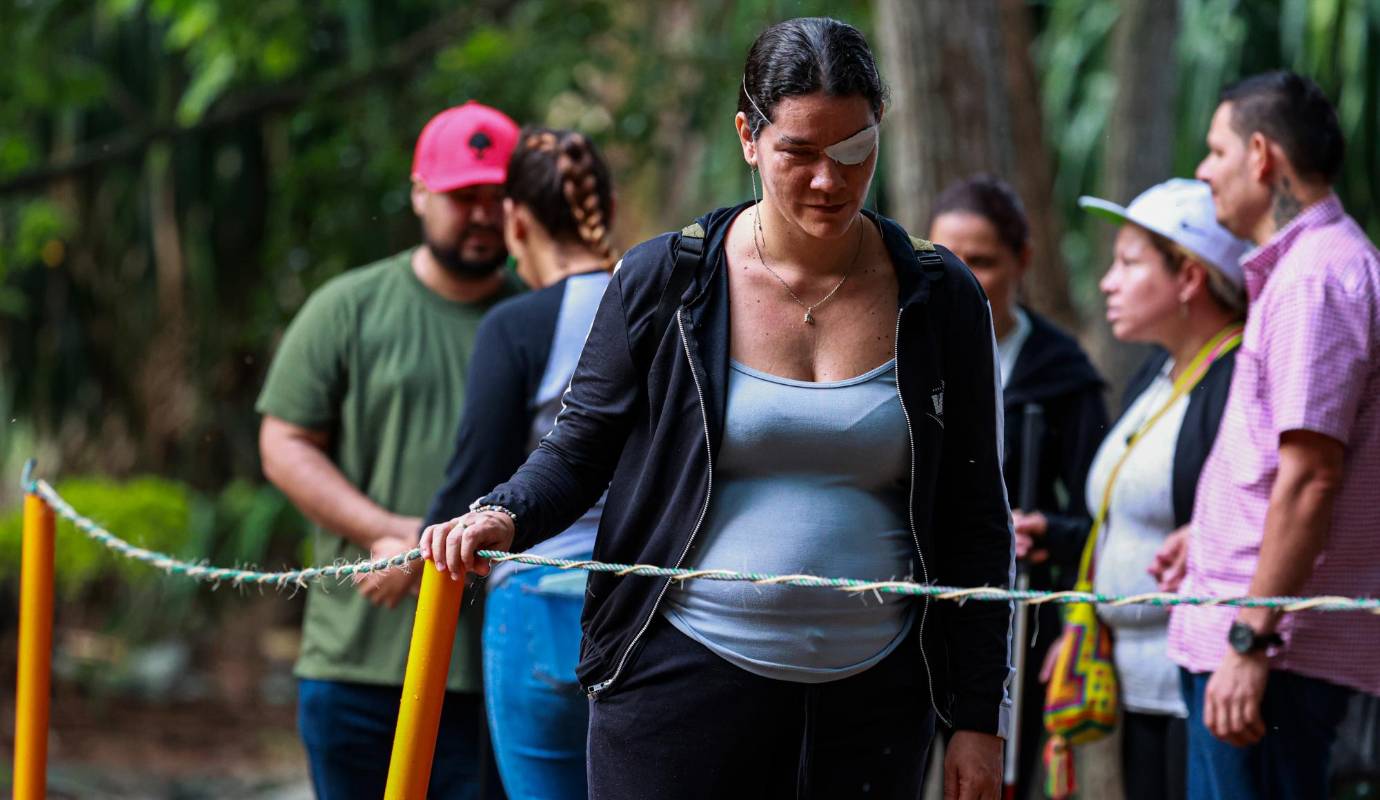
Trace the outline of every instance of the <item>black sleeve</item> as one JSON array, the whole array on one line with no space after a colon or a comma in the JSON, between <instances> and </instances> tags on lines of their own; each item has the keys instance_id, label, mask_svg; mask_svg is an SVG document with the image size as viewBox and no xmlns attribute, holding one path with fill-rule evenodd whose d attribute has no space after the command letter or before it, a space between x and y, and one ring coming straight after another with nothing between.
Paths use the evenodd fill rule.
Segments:
<instances>
[{"instance_id":1,"label":"black sleeve","mask_svg":"<svg viewBox=\"0 0 1380 800\"><path fill-rule=\"evenodd\" d=\"M566 529L598 500L607 488L644 395L643 381L636 368L624 303L624 287L631 253L624 258L624 267L615 272L602 299L554 427L515 474L484 497L484 502L503 506L516 514L515 550L523 550Z\"/></svg>"},{"instance_id":2,"label":"black sleeve","mask_svg":"<svg viewBox=\"0 0 1380 800\"><path fill-rule=\"evenodd\" d=\"M1011 587L1015 566L1012 528L1001 465L1003 415L995 341L989 309L980 289L965 269L960 276L950 269L944 280L962 283L951 302L950 349L945 381L950 394L936 494L936 530L945 532L934 539L945 579L959 586ZM1001 734L1009 727L1010 703L1007 688L1011 673L1009 644L1012 604L996 602L970 602L945 608L953 699L951 723L955 729Z\"/></svg>"},{"instance_id":3,"label":"black sleeve","mask_svg":"<svg viewBox=\"0 0 1380 800\"><path fill-rule=\"evenodd\" d=\"M1058 475L1068 494L1067 504L1060 512L1045 514L1048 521L1047 544L1052 562L1064 571L1076 570L1079 558L1091 526L1091 513L1086 504L1086 483L1091 464L1108 429L1107 415L1100 385L1089 385L1067 399L1062 408L1056 451L1059 455Z\"/></svg>"},{"instance_id":4,"label":"black sleeve","mask_svg":"<svg viewBox=\"0 0 1380 800\"><path fill-rule=\"evenodd\" d=\"M455 448L447 469L445 481L432 500L424 525L436 524L464 514L472 502L514 472L524 459L533 416L529 400L535 383L530 379L534 369L538 374L546 365L529 363L530 348L522 347L523 326L510 326L500 307L485 318L479 328L467 376L466 397L456 436Z\"/></svg>"},{"instance_id":5,"label":"black sleeve","mask_svg":"<svg viewBox=\"0 0 1380 800\"><path fill-rule=\"evenodd\" d=\"M1175 526L1181 527L1190 521L1195 503L1199 476L1217 436L1231 385L1237 351L1233 350L1213 363L1200 383L1189 395L1189 405L1177 440L1173 466L1172 486Z\"/></svg>"}]
</instances>

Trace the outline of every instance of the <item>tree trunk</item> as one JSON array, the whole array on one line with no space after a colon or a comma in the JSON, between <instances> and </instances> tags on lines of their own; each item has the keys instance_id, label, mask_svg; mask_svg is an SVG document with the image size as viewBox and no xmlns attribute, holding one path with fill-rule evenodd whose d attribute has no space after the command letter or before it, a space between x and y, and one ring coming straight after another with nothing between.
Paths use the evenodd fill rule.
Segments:
<instances>
[{"instance_id":1,"label":"tree trunk","mask_svg":"<svg viewBox=\"0 0 1380 800\"><path fill-rule=\"evenodd\" d=\"M1025 0L877 0L877 28L885 75L893 90L885 136L888 211L911 230L922 235L928 229L933 201L949 184L985 171L1009 182L1024 202L1031 227L1032 263L1021 290L1024 301L1072 331L1080 328L1060 252L1062 223L1054 209L1052 167L1043 136L1038 83L1030 51L1033 33Z\"/></svg>"},{"instance_id":2,"label":"tree trunk","mask_svg":"<svg viewBox=\"0 0 1380 800\"><path fill-rule=\"evenodd\" d=\"M889 210L907 228L922 235L927 229L933 200L948 184L982 171L1008 177L1016 160L1000 33L996 0L878 0L876 24L885 80L889 82L892 95L883 140L887 165L886 181Z\"/></svg>"},{"instance_id":3,"label":"tree trunk","mask_svg":"<svg viewBox=\"0 0 1380 800\"><path fill-rule=\"evenodd\" d=\"M171 462L183 437L195 419L196 393L189 374L190 346L185 303L186 266L175 195L175 177L170 144L158 144L151 149L146 165L158 303L158 326L147 348L138 382L143 407L144 447L148 463L161 467Z\"/></svg>"},{"instance_id":4,"label":"tree trunk","mask_svg":"<svg viewBox=\"0 0 1380 800\"><path fill-rule=\"evenodd\" d=\"M1010 112L1014 130L1020 137L1017 148L1019 155L1011 178L1018 193L1024 202L1030 225L1032 260L1022 285L1023 299L1033 308L1071 331L1081 331L1080 317L1070 295L1068 277L1060 246L1063 233L1063 223L1054 200L1053 164L1045 145L1039 84L1032 56L1033 32L1027 0L1000 0L999 15L1005 59L1006 81L1011 101Z\"/></svg>"},{"instance_id":5,"label":"tree trunk","mask_svg":"<svg viewBox=\"0 0 1380 800\"><path fill-rule=\"evenodd\" d=\"M1176 91L1177 87L1174 53L1178 29L1178 4L1144 0L1122 0L1121 13L1113 30L1111 59L1117 90L1107 129L1098 195L1124 205L1148 187L1172 177ZM1118 403L1126 382L1141 359L1143 348L1115 341L1106 325L1093 325L1086 340L1091 354L1112 390L1113 400ZM1109 226L1099 226L1095 258L1109 264L1115 230Z\"/></svg>"},{"instance_id":6,"label":"tree trunk","mask_svg":"<svg viewBox=\"0 0 1380 800\"><path fill-rule=\"evenodd\" d=\"M657 48L673 66L663 87L667 100L657 110L656 138L658 151L664 155L650 174L661 191L661 202L656 204L655 215L639 219L637 210L628 209L616 216L626 216L623 229L629 231L680 227L700 214L699 183L689 177L702 174L707 148L703 130L692 123L692 99L703 91L704 73L696 65L697 29L700 25L712 24L700 17L701 5L687 0L670 0L649 8L648 28ZM720 18L724 15L711 12L710 16Z\"/></svg>"},{"instance_id":7,"label":"tree trunk","mask_svg":"<svg viewBox=\"0 0 1380 800\"><path fill-rule=\"evenodd\" d=\"M1112 68L1118 86L1108 126L1100 190L1113 202L1128 203L1138 193L1172 176L1175 120L1174 114L1177 84L1174 54L1178 29L1177 3L1164 3L1157 0L1122 0L1120 16L1113 30Z\"/></svg>"}]
</instances>

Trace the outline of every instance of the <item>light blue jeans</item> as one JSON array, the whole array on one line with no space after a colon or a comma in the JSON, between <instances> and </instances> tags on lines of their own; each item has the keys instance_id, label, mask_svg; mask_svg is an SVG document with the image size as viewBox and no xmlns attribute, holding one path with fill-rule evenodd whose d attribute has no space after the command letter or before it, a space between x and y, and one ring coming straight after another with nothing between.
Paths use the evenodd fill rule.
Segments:
<instances>
[{"instance_id":1,"label":"light blue jeans","mask_svg":"<svg viewBox=\"0 0 1380 800\"><path fill-rule=\"evenodd\" d=\"M486 709L495 756L504 787L510 800L541 798L548 800L584 800L586 796L586 743L589 705L575 678L581 634L579 621L583 603L586 575L582 572L539 567L513 572L491 588L486 602L483 638Z\"/></svg>"}]
</instances>

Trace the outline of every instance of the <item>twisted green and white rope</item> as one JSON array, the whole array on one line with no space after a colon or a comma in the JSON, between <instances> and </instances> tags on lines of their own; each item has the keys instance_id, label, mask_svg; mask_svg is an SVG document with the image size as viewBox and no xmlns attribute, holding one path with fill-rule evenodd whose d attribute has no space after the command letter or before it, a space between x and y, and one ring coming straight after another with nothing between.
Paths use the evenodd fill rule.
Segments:
<instances>
[{"instance_id":1,"label":"twisted green and white rope","mask_svg":"<svg viewBox=\"0 0 1380 800\"><path fill-rule=\"evenodd\" d=\"M145 563L173 575L180 575L215 584L228 583L237 586L250 585L306 588L310 583L334 579L339 581L398 568L408 569L410 563L421 559L421 551L416 549L387 558L296 570L270 572L213 566L181 560L166 554L135 546L114 535L92 520L80 514L45 481L39 480L32 483L30 491L39 497L60 516L68 520L86 536L122 556Z\"/></svg>"},{"instance_id":2,"label":"twisted green and white rope","mask_svg":"<svg viewBox=\"0 0 1380 800\"><path fill-rule=\"evenodd\" d=\"M1279 608L1284 611L1363 611L1380 615L1380 599L1336 597L1206 597L1157 592L1126 596L1072 591L1015 590L992 587L954 587L922 584L911 581L870 581L802 575L779 575L716 569L689 569L550 558L482 549L478 554L495 562L511 562L569 570L610 573L617 575L668 578L674 581L703 580L746 582L761 586L783 585L832 589L849 593L897 594L927 597L950 601L1016 601L1032 605L1087 603L1112 606L1142 605L1157 606L1217 606ZM410 569L412 563L421 559L420 548L387 558L296 570L273 572L217 567L184 561L127 543L76 511L45 481L31 479L32 465L26 465L23 483L25 491L35 494L87 536L119 554L173 574L211 583L284 587L307 587L311 582L338 581L394 569Z\"/></svg>"},{"instance_id":3,"label":"twisted green and white rope","mask_svg":"<svg viewBox=\"0 0 1380 800\"><path fill-rule=\"evenodd\" d=\"M761 586L782 585L828 588L851 593L884 593L931 597L936 599L963 602L969 600L992 601L1017 601L1031 605L1089 603L1112 606L1143 605L1166 607L1180 605L1280 608L1284 611L1364 611L1380 614L1380 599L1335 597L1243 597L1218 598L1165 593L1149 593L1125 596L1073 591L1012 590L993 587L966 588L921 584L910 581L867 581L845 578L830 578L807 575L777 575L716 569L695 570L638 565L612 564L597 561L558 559L499 551L481 550L479 555L497 562L509 561L549 567L613 573L619 576L667 577L678 582L697 579L748 582Z\"/></svg>"}]
</instances>

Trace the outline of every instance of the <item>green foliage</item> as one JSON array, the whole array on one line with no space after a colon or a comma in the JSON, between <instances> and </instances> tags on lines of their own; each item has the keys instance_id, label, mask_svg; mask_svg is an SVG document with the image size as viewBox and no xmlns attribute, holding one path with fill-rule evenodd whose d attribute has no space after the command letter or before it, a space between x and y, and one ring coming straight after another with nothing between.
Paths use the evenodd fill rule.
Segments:
<instances>
[{"instance_id":1,"label":"green foliage","mask_svg":"<svg viewBox=\"0 0 1380 800\"><path fill-rule=\"evenodd\" d=\"M334 275L417 243L417 226L407 198L414 136L436 110L474 98L502 108L519 120L580 128L595 137L613 165L619 196L616 241L624 246L748 193L747 176L731 128L739 74L749 41L767 24L792 15L834 14L871 32L871 3L815 0L670 0L659 5L610 0L480 0L462 4L425 0L270 0L248 3L223 0L0 1L0 43L9 57L0 75L0 185L53 164L91 164L0 196L0 378L11 413L74 469L125 475L137 470L174 475L201 489L258 478L253 403L277 337L310 291ZM1247 73L1287 64L1314 75L1337 100L1351 149L1339 189L1349 210L1380 236L1380 45L1380 0L1182 0L1178 51L1164 56L1180 77L1174 171L1191 174L1221 84ZM1107 53L1117 0L1031 0L1058 210L1069 228L1062 248L1077 298L1092 306L1103 256L1090 252L1089 223L1074 205L1077 195L1096 189L1108 114L1117 89Z\"/></svg>"},{"instance_id":2,"label":"green foliage","mask_svg":"<svg viewBox=\"0 0 1380 800\"><path fill-rule=\"evenodd\" d=\"M163 478L148 476L120 483L103 477L84 477L61 481L55 488L75 507L120 537L138 546L165 553L182 553L187 541L192 497L186 487ZM134 586L144 585L167 577L148 566L117 557L63 519L59 519L56 532L55 592L60 598L71 600L103 578L116 577ZM15 580L19 570L22 535L22 510L16 509L0 520L0 576Z\"/></svg>"},{"instance_id":3,"label":"green foliage","mask_svg":"<svg viewBox=\"0 0 1380 800\"><path fill-rule=\"evenodd\" d=\"M15 254L18 261L41 261L44 253L53 241L63 239L70 231L71 223L60 206L50 201L38 200L24 205L19 214L15 239Z\"/></svg>"},{"instance_id":4,"label":"green foliage","mask_svg":"<svg viewBox=\"0 0 1380 800\"><path fill-rule=\"evenodd\" d=\"M1177 50L1165 67L1178 75L1174 175L1190 177L1206 152L1204 138L1221 88L1235 79L1272 69L1292 68L1315 79L1336 103L1349 147L1345 169L1337 189L1347 209L1375 238L1380 240L1380 199L1376 176L1380 176L1380 149L1375 146L1380 126L1380 0L1272 0L1263 3L1240 0L1179 0L1179 34ZM1111 30L1119 11L1116 0L1049 0L1039 4L1047 20L1037 43L1045 121L1056 165L1056 202L1067 226L1062 252L1073 279L1075 298L1085 309L1099 306L1096 282L1107 255L1091 252L1094 223L1075 206L1078 195L1096 192L1108 117L1117 86L1110 67ZM1130 198L1109 198L1127 203Z\"/></svg>"},{"instance_id":5,"label":"green foliage","mask_svg":"<svg viewBox=\"0 0 1380 800\"><path fill-rule=\"evenodd\" d=\"M309 541L307 522L280 491L269 485L237 478L212 498L199 497L194 507L187 551L191 558L204 559L216 565L275 570L308 565L310 561L298 561L295 543Z\"/></svg>"},{"instance_id":6,"label":"green foliage","mask_svg":"<svg viewBox=\"0 0 1380 800\"><path fill-rule=\"evenodd\" d=\"M734 88L748 43L765 24L792 15L830 13L868 28L868 3L831 4L820 0L677 0L662 5L615 0L527 0L455 4L426 0L262 0L100 0L87 4L33 0L0 6L0 44L11 56L0 76L0 183L49 164L88 160L96 165L23 192L0 193L0 372L17 376L12 404L44 440L60 438L63 463L127 474L131 468L175 474L202 488L257 474L253 401L277 336L311 290L338 273L417 243L417 225L407 201L411 154L417 132L435 111L473 98L501 108L519 120L576 127L594 136L614 166L620 194L617 239L625 246L709 207L747 196L747 177L733 137Z\"/></svg>"},{"instance_id":7,"label":"green foliage","mask_svg":"<svg viewBox=\"0 0 1380 800\"><path fill-rule=\"evenodd\" d=\"M57 491L115 535L137 545L188 561L274 570L310 563L310 542L305 522L280 493L269 487L236 480L215 496L204 496L179 483L149 476L119 483L102 477L84 477L61 481ZM55 589L59 618L81 627L111 635L128 644L173 640L200 641L222 615L237 613L243 606L242 592L231 589L209 592L205 584L166 574L152 566L122 557L88 538L67 521L57 521ZM0 582L18 587L22 522L18 508L0 515Z\"/></svg>"}]
</instances>

